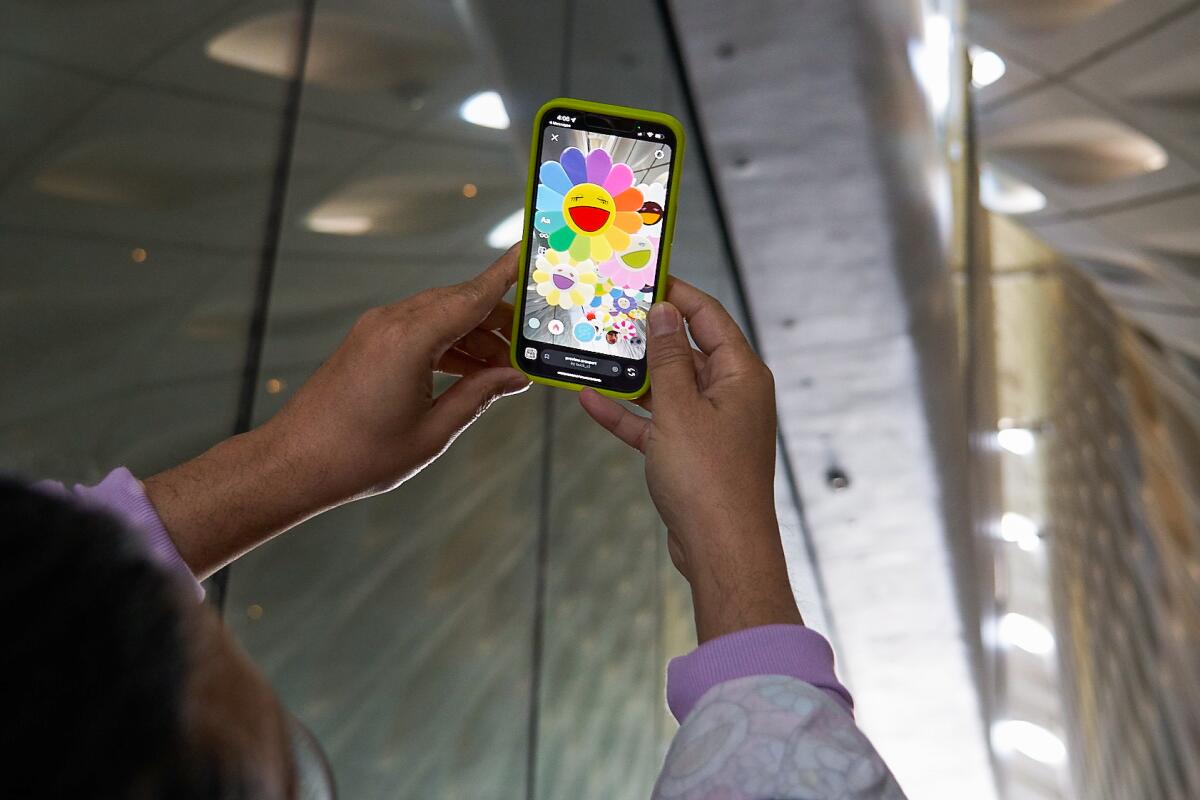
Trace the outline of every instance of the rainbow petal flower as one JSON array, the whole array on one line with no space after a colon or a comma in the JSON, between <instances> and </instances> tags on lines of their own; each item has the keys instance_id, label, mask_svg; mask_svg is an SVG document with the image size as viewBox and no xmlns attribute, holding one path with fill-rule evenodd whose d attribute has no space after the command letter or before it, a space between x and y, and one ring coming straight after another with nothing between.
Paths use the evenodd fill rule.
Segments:
<instances>
[{"instance_id":1,"label":"rainbow petal flower","mask_svg":"<svg viewBox=\"0 0 1200 800\"><path fill-rule=\"evenodd\" d=\"M579 262L567 255L551 250L537 257L532 277L537 293L546 299L549 305L567 309L585 306L593 300L595 292L595 286L598 279L591 261L587 260Z\"/></svg>"},{"instance_id":2,"label":"rainbow petal flower","mask_svg":"<svg viewBox=\"0 0 1200 800\"><path fill-rule=\"evenodd\" d=\"M565 149L559 161L543 162L539 174L540 182L537 190L534 228L548 235L548 248L567 252L577 261L590 260L597 263L611 258L614 252L624 250L629 246L631 234L637 233L644 223L637 212L643 205L643 196L633 185L633 171L626 163L613 164L608 152L601 149L592 150L585 156L578 148Z\"/></svg>"},{"instance_id":3,"label":"rainbow petal flower","mask_svg":"<svg viewBox=\"0 0 1200 800\"><path fill-rule=\"evenodd\" d=\"M598 266L598 273L616 286L629 290L634 294L654 283L657 265L659 241L656 237L647 236L642 231L630 238L629 246L616 253Z\"/></svg>"}]
</instances>

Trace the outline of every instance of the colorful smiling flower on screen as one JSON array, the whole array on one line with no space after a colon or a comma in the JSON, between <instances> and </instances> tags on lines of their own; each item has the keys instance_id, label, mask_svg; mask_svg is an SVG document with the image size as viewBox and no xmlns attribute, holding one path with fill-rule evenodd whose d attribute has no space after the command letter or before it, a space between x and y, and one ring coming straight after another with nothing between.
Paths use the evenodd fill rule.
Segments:
<instances>
[{"instance_id":1,"label":"colorful smiling flower on screen","mask_svg":"<svg viewBox=\"0 0 1200 800\"><path fill-rule=\"evenodd\" d=\"M549 305L567 309L588 305L594 298L596 283L598 279L591 260L577 261L565 254L550 250L537 257L532 277L537 293L544 298Z\"/></svg>"},{"instance_id":2,"label":"colorful smiling flower on screen","mask_svg":"<svg viewBox=\"0 0 1200 800\"><path fill-rule=\"evenodd\" d=\"M637 210L643 225L641 233L654 237L661 237L661 227L666 201L666 186L660 183L653 183L649 184L639 184L636 188L643 196L643 205Z\"/></svg>"},{"instance_id":3,"label":"colorful smiling flower on screen","mask_svg":"<svg viewBox=\"0 0 1200 800\"><path fill-rule=\"evenodd\" d=\"M612 282L614 286L637 292L654 283L658 256L658 239L639 233L630 238L629 246L599 265L598 271L601 276Z\"/></svg>"},{"instance_id":4,"label":"colorful smiling flower on screen","mask_svg":"<svg viewBox=\"0 0 1200 800\"><path fill-rule=\"evenodd\" d=\"M638 337L637 327L632 321L623 317L617 319L613 324L613 328L621 338L628 342Z\"/></svg>"},{"instance_id":5,"label":"colorful smiling flower on screen","mask_svg":"<svg viewBox=\"0 0 1200 800\"><path fill-rule=\"evenodd\" d=\"M601 149L592 150L585 156L578 148L565 149L559 161L547 161L540 167L534 227L548 236L547 245L554 250L568 252L576 261L590 260L597 263L628 247L631 234L638 232L643 223L638 211L644 204L642 194L633 187L633 172L627 164L614 165L608 152Z\"/></svg>"},{"instance_id":6,"label":"colorful smiling flower on screen","mask_svg":"<svg viewBox=\"0 0 1200 800\"><path fill-rule=\"evenodd\" d=\"M614 298L613 303L614 310L623 314L627 314L637 308L636 301L628 295L624 294L620 294Z\"/></svg>"}]
</instances>

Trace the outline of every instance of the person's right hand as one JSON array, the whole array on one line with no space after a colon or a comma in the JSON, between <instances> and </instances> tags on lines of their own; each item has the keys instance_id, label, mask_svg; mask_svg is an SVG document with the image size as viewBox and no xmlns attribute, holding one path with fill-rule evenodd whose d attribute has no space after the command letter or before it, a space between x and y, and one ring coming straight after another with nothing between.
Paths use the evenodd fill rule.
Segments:
<instances>
[{"instance_id":1,"label":"person's right hand","mask_svg":"<svg viewBox=\"0 0 1200 800\"><path fill-rule=\"evenodd\" d=\"M668 545L673 562L692 586L699 641L764 623L802 623L790 588L774 505L776 418L773 377L719 301L683 281L672 280L667 301L654 305L649 316L648 361L653 398L641 403L652 415L644 418L594 391L585 388L579 399L589 415L623 442L643 452L650 495L668 529ZM700 351L690 347L684 318Z\"/></svg>"}]
</instances>

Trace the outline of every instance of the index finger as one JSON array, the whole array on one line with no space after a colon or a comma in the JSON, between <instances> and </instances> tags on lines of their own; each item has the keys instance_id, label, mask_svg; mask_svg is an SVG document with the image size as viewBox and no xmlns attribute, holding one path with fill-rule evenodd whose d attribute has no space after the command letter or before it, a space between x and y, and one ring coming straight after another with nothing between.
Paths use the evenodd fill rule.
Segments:
<instances>
[{"instance_id":1,"label":"index finger","mask_svg":"<svg viewBox=\"0 0 1200 800\"><path fill-rule=\"evenodd\" d=\"M701 290L682 280L671 278L669 285L667 299L678 308L687 321L689 331L702 352L710 356L718 347L731 345L740 348L751 349L743 332L719 301Z\"/></svg>"}]
</instances>

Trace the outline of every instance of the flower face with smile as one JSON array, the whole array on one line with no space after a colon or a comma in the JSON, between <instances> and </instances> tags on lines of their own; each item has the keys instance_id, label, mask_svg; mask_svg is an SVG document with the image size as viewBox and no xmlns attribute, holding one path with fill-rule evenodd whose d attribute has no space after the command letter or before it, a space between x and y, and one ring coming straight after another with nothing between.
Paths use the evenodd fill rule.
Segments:
<instances>
[{"instance_id":1,"label":"flower face with smile","mask_svg":"<svg viewBox=\"0 0 1200 800\"><path fill-rule=\"evenodd\" d=\"M661 238L662 224L666 202L666 187L660 183L642 184L635 187L643 196L643 204L638 210L638 214L642 221L643 227L639 232L650 237Z\"/></svg>"},{"instance_id":2,"label":"flower face with smile","mask_svg":"<svg viewBox=\"0 0 1200 800\"><path fill-rule=\"evenodd\" d=\"M641 192L633 186L633 171L627 164L614 164L607 150L593 149L585 155L576 147L565 149L558 161L547 161L541 164L535 202L534 227L545 235L548 249L568 253L577 261L590 260L595 263L610 258L614 251L627 248L630 236L642 227L642 217L637 213L644 203Z\"/></svg>"},{"instance_id":3,"label":"flower face with smile","mask_svg":"<svg viewBox=\"0 0 1200 800\"><path fill-rule=\"evenodd\" d=\"M588 305L594 296L597 278L592 261L576 262L568 256L554 251L548 251L537 259L532 276L536 293L545 298L549 305L567 309Z\"/></svg>"},{"instance_id":4,"label":"flower face with smile","mask_svg":"<svg viewBox=\"0 0 1200 800\"><path fill-rule=\"evenodd\" d=\"M640 233L632 236L628 247L600 265L598 271L600 275L612 282L615 287L633 290L639 290L654 283L658 256L658 239Z\"/></svg>"},{"instance_id":5,"label":"flower face with smile","mask_svg":"<svg viewBox=\"0 0 1200 800\"><path fill-rule=\"evenodd\" d=\"M590 183L576 185L566 196L562 205L566 224L577 233L596 235L602 233L613 221L615 206L612 196L601 187Z\"/></svg>"}]
</instances>

